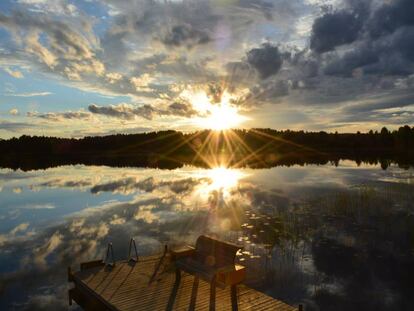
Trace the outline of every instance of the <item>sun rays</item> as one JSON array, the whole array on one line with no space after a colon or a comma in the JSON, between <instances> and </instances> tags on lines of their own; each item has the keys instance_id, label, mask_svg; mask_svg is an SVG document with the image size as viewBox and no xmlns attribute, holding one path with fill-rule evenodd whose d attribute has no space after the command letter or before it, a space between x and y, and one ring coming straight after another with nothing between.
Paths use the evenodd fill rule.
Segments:
<instances>
[{"instance_id":1,"label":"sun rays","mask_svg":"<svg viewBox=\"0 0 414 311\"><path fill-rule=\"evenodd\" d=\"M310 148L302 145L290 139L282 133L273 134L266 130L254 129L247 130L237 129L244 121L251 119L241 114L242 109L237 99L242 94L234 94L228 91L224 85L210 90L203 88L193 88L189 87L181 91L179 98L183 102L191 106L193 116L191 120L191 125L204 129L191 133L181 133L173 131L160 135L154 135L154 138L142 143L138 142L136 146L158 142L162 144L162 148L154 158L155 162L158 158L178 163L184 163L207 168L211 170L213 175L224 173L223 169L234 169L246 167L266 167L271 163L275 163L283 159L283 151L279 152L277 145L289 145L305 152L315 152ZM222 174L223 180L232 179L231 175ZM218 178L211 178L218 181Z\"/></svg>"}]
</instances>

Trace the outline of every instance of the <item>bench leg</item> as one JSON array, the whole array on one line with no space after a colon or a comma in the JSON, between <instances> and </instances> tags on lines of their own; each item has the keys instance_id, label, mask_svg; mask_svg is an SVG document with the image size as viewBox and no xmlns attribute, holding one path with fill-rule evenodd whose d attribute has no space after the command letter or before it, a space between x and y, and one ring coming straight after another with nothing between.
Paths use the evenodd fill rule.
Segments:
<instances>
[{"instance_id":1,"label":"bench leg","mask_svg":"<svg viewBox=\"0 0 414 311\"><path fill-rule=\"evenodd\" d=\"M232 311L238 311L238 307L237 294L237 290L236 285L232 285L231 288L231 299L232 307Z\"/></svg>"},{"instance_id":2,"label":"bench leg","mask_svg":"<svg viewBox=\"0 0 414 311\"><path fill-rule=\"evenodd\" d=\"M181 273L179 269L176 269L176 279L170 295L166 309L166 311L172 311L174 306L174 303L176 298L180 283L181 275Z\"/></svg>"},{"instance_id":3,"label":"bench leg","mask_svg":"<svg viewBox=\"0 0 414 311\"><path fill-rule=\"evenodd\" d=\"M199 281L199 277L195 276L194 279L193 285L191 298L189 310L192 311L194 311L196 306L196 301L198 290Z\"/></svg>"},{"instance_id":4,"label":"bench leg","mask_svg":"<svg viewBox=\"0 0 414 311\"><path fill-rule=\"evenodd\" d=\"M211 281L210 288L210 298L209 311L215 311L216 295L216 283L215 278Z\"/></svg>"}]
</instances>

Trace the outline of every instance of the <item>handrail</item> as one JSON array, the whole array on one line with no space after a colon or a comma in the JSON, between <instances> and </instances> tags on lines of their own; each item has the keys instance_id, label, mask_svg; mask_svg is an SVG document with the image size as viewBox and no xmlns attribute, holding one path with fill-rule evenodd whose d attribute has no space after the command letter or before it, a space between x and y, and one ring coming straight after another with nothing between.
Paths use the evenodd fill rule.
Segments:
<instances>
[{"instance_id":1,"label":"handrail","mask_svg":"<svg viewBox=\"0 0 414 311\"><path fill-rule=\"evenodd\" d=\"M139 259L136 245L135 240L134 238L131 238L129 243L128 260L128 261L137 262L138 262ZM135 257L134 259L131 255L131 251L132 245L134 246L135 253Z\"/></svg>"},{"instance_id":2,"label":"handrail","mask_svg":"<svg viewBox=\"0 0 414 311\"><path fill-rule=\"evenodd\" d=\"M104 262L106 266L114 267L115 266L115 262L113 249L112 242L109 242L107 248L106 256L105 257ZM109 253L110 253L112 258L112 262L108 262Z\"/></svg>"}]
</instances>

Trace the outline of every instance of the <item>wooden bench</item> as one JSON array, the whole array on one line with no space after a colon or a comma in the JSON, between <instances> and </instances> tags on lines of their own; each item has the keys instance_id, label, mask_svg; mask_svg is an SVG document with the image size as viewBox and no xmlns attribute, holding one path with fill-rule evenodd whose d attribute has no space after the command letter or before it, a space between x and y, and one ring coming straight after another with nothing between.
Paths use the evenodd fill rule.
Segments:
<instances>
[{"instance_id":1,"label":"wooden bench","mask_svg":"<svg viewBox=\"0 0 414 311\"><path fill-rule=\"evenodd\" d=\"M179 284L181 277L181 270L195 276L194 280L192 298L190 304L190 310L194 309L196 295L200 278L205 281L210 283L210 304L209 311L215 310L215 302L216 286L223 288L226 286L231 286L231 293L232 311L238 310L237 295L237 290L236 286L244 280L246 272L245 267L235 263L236 253L243 248L240 246L215 239L208 236L202 235L197 239L195 248L191 247L186 247L182 249L171 251L172 258L175 262L176 270L176 284Z\"/></svg>"}]
</instances>

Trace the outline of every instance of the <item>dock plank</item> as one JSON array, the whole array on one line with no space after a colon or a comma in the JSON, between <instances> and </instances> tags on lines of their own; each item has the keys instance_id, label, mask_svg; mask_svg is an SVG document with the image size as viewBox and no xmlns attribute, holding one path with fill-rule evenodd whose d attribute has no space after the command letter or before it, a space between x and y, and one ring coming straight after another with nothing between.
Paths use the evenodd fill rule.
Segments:
<instances>
[{"instance_id":1,"label":"dock plank","mask_svg":"<svg viewBox=\"0 0 414 311\"><path fill-rule=\"evenodd\" d=\"M150 310L188 310L191 300L194 277L188 274L183 273L179 286L174 293L175 277L174 269L168 259L153 256L142 259L136 263L120 262L113 267L99 266L86 269L74 273L72 278L75 285L73 298L86 310L91 310L98 305L100 309L125 311ZM237 289L239 311L255 310L294 311L296 308L242 284ZM209 310L209 298L210 284L200 280L196 297L195 311ZM231 310L230 287L224 289L216 288L216 311L222 311Z\"/></svg>"}]
</instances>

